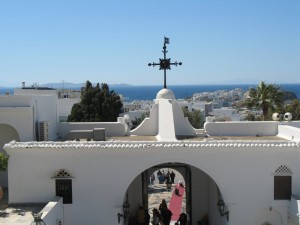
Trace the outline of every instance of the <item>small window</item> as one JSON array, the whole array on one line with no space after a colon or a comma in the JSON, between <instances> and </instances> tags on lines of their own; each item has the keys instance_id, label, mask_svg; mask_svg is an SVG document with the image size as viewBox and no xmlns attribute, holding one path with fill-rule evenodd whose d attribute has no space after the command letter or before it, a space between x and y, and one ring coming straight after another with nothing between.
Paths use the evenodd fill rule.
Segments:
<instances>
[{"instance_id":1,"label":"small window","mask_svg":"<svg viewBox=\"0 0 300 225\"><path fill-rule=\"evenodd\" d=\"M72 180L70 179L57 179L56 182L56 196L64 197L63 198L63 204L72 204Z\"/></svg>"},{"instance_id":2,"label":"small window","mask_svg":"<svg viewBox=\"0 0 300 225\"><path fill-rule=\"evenodd\" d=\"M290 200L291 196L291 192L292 177L290 176L274 176L274 199L277 200Z\"/></svg>"}]
</instances>

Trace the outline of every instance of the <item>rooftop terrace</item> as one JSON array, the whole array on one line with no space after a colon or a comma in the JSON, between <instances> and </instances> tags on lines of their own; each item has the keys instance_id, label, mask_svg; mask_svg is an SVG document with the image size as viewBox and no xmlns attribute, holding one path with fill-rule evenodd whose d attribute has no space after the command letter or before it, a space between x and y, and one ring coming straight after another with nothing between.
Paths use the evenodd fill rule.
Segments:
<instances>
[{"instance_id":1,"label":"rooftop terrace","mask_svg":"<svg viewBox=\"0 0 300 225\"><path fill-rule=\"evenodd\" d=\"M177 136L178 141L189 141L194 142L217 141L221 141L228 140L228 141L232 140L237 141L237 140L244 141L282 141L286 140L286 139L276 136L210 136L197 135L193 136ZM114 137L109 137L108 136L107 141L139 141L143 142L148 141L157 141L156 137L154 136L116 136Z\"/></svg>"}]
</instances>

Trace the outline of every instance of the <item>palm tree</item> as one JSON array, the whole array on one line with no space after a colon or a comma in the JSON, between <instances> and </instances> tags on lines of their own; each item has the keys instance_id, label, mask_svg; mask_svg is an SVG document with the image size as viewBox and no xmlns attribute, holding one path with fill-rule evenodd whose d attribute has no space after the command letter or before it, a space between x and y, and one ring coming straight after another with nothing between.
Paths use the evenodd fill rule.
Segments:
<instances>
[{"instance_id":1,"label":"palm tree","mask_svg":"<svg viewBox=\"0 0 300 225\"><path fill-rule=\"evenodd\" d=\"M252 88L249 89L249 94L245 100L246 105L249 107L254 107L257 109L261 109L263 112L263 120L267 120L269 113L269 111L274 109L275 106L281 106L283 103L283 93L284 92L280 91L280 87L272 84L268 85L263 82L261 82L257 87L256 89Z\"/></svg>"}]
</instances>

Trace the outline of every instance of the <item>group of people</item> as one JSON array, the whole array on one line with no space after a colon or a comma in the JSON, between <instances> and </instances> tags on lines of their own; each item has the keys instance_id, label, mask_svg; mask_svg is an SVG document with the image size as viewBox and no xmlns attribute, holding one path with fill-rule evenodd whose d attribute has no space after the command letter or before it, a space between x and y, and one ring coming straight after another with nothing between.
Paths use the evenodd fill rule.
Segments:
<instances>
[{"instance_id":1,"label":"group of people","mask_svg":"<svg viewBox=\"0 0 300 225\"><path fill-rule=\"evenodd\" d=\"M165 199L164 198L159 206L159 209L155 208L153 208L152 213L153 211L153 216L151 222L152 225L170 225L171 219L173 214L169 208L168 209L167 203ZM150 221L150 214L149 214L147 209L144 209L141 205L136 213L136 219L137 225L149 225ZM175 225L187 225L187 216L185 213L181 213Z\"/></svg>"},{"instance_id":2,"label":"group of people","mask_svg":"<svg viewBox=\"0 0 300 225\"><path fill-rule=\"evenodd\" d=\"M161 184L165 183L166 185L166 189L170 191L173 183L174 183L175 177L176 176L174 172L173 171L169 172L169 169L167 173L164 172L164 170L158 170L157 175L157 179L158 177L159 184Z\"/></svg>"},{"instance_id":3,"label":"group of people","mask_svg":"<svg viewBox=\"0 0 300 225\"><path fill-rule=\"evenodd\" d=\"M167 203L165 199L163 199L157 210L157 208L153 208L152 213L153 211L153 216L151 221L150 220L150 216L147 210L144 210L141 206L137 213L137 221L138 225L149 225L150 221L152 225L170 225L171 219L173 214L169 208L168 209ZM165 174L164 170L158 170L156 174L159 184L166 184L167 190L171 189L175 181L175 174L172 170L170 173L169 169ZM178 219L175 224L178 225L187 225L187 217L185 213L181 213ZM149 184L153 187L156 178L154 173L150 175L149 180ZM179 186L183 185L183 181L180 181ZM178 194L179 196L179 191Z\"/></svg>"},{"instance_id":4,"label":"group of people","mask_svg":"<svg viewBox=\"0 0 300 225\"><path fill-rule=\"evenodd\" d=\"M158 181L159 179L159 184L163 184L164 182L173 184L175 179L175 175L176 176L174 172L172 170L170 174L169 169L166 174L163 169L162 171L158 170L157 175Z\"/></svg>"},{"instance_id":5,"label":"group of people","mask_svg":"<svg viewBox=\"0 0 300 225\"><path fill-rule=\"evenodd\" d=\"M157 173L157 177L159 184L166 184L166 189L170 191L172 186L172 184L174 184L175 177L176 175L173 171L169 172L169 169L166 174L164 171L165 170L158 170ZM155 174L151 174L149 178L149 183L150 187L153 187L154 183L156 179Z\"/></svg>"},{"instance_id":6,"label":"group of people","mask_svg":"<svg viewBox=\"0 0 300 225\"><path fill-rule=\"evenodd\" d=\"M169 225L171 221L172 215L173 215L171 211L172 210L169 210L165 199L164 198L159 206L159 209L153 208L153 212L152 225Z\"/></svg>"},{"instance_id":7,"label":"group of people","mask_svg":"<svg viewBox=\"0 0 300 225\"><path fill-rule=\"evenodd\" d=\"M152 222L151 220L152 225L170 225L171 220L173 213L168 208L165 200L164 198L159 206L159 209L153 208L153 215ZM185 213L181 213L178 219L175 224L176 225L187 225L187 216Z\"/></svg>"}]
</instances>

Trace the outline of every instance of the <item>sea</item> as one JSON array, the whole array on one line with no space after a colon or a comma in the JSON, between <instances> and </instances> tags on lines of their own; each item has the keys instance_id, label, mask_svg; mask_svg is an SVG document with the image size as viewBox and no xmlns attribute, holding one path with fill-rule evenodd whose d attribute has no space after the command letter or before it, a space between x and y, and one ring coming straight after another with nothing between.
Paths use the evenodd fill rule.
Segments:
<instances>
[{"instance_id":1,"label":"sea","mask_svg":"<svg viewBox=\"0 0 300 225\"><path fill-rule=\"evenodd\" d=\"M252 87L255 88L258 84L235 84L225 85L220 84L216 85L169 85L167 88L172 90L175 95L176 99L182 99L190 97L195 93L208 92L213 92L219 90L233 90L237 88L240 88L246 91L247 90ZM151 86L138 86L124 85L126 86L118 85L110 85L109 88L117 93L122 95L125 99L125 101L144 100L152 100L156 98L156 93L164 87L159 85ZM294 92L299 100L300 98L300 83L298 84L279 84L281 90ZM0 94L5 94L8 90L12 95L14 88L8 87L9 88L4 87L0 87ZM79 88L74 88L74 90L79 90Z\"/></svg>"}]
</instances>

